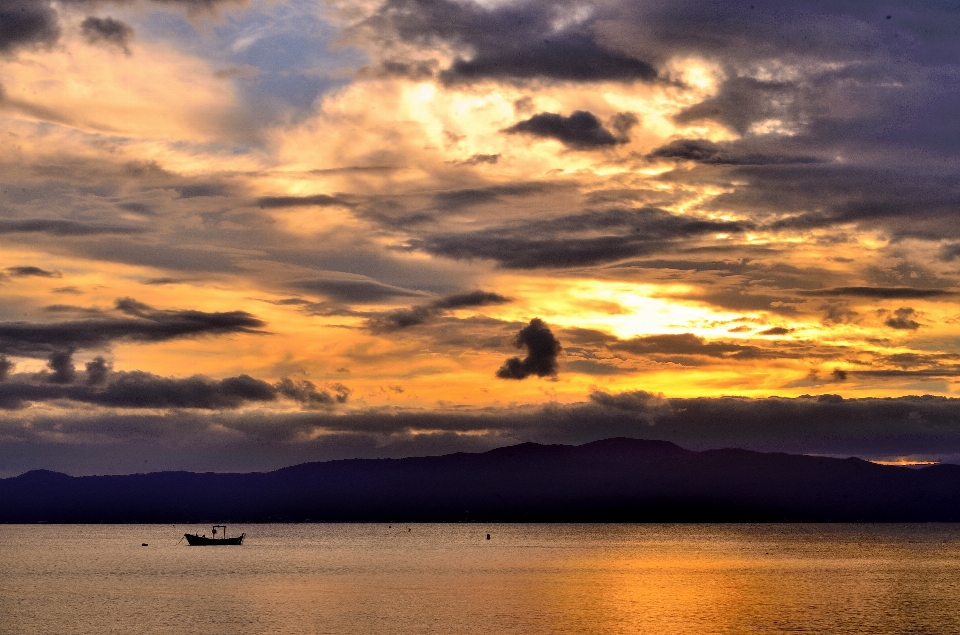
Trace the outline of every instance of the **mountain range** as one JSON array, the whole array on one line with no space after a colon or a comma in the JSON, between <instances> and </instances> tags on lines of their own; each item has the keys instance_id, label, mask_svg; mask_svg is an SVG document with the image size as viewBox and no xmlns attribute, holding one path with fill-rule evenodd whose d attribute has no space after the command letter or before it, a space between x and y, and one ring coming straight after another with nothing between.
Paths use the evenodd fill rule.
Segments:
<instances>
[{"instance_id":1,"label":"mountain range","mask_svg":"<svg viewBox=\"0 0 960 635\"><path fill-rule=\"evenodd\" d=\"M526 443L484 452L396 459L355 459L302 464L266 473L211 473L165 472L125 475L76 477L40 469L0 481L0 523L314 522L765 522L960 521L960 465L936 465L918 469L876 464L856 458L845 459L730 449L690 451L669 442L616 438L575 446Z\"/></svg>"}]
</instances>

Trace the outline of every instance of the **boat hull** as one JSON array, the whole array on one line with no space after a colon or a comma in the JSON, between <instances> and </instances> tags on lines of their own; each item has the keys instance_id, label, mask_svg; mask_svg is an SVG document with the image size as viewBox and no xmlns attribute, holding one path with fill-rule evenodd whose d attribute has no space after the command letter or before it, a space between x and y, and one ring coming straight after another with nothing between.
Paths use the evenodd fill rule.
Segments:
<instances>
[{"instance_id":1,"label":"boat hull","mask_svg":"<svg viewBox=\"0 0 960 635\"><path fill-rule=\"evenodd\" d=\"M190 546L216 546L237 545L241 545L245 535L245 533L238 537L226 538L210 538L193 534L183 534Z\"/></svg>"}]
</instances>

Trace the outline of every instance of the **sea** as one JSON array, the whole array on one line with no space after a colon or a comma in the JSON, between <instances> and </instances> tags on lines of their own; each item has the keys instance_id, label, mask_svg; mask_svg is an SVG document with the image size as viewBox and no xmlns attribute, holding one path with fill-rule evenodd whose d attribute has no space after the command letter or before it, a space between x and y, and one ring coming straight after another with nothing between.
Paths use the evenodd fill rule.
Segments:
<instances>
[{"instance_id":1,"label":"sea","mask_svg":"<svg viewBox=\"0 0 960 635\"><path fill-rule=\"evenodd\" d=\"M185 532L210 534L210 525L0 525L0 633L7 634L386 634L774 634L935 634L960 633L960 524L400 524L250 524L229 526L229 536L247 533L243 546L189 547L181 538Z\"/></svg>"}]
</instances>

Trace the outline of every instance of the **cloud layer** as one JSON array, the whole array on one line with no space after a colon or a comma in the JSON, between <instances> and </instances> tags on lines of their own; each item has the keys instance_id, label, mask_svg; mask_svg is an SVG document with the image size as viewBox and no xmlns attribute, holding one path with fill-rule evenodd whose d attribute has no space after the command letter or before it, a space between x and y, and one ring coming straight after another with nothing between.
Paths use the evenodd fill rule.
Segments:
<instances>
[{"instance_id":1,"label":"cloud layer","mask_svg":"<svg viewBox=\"0 0 960 635\"><path fill-rule=\"evenodd\" d=\"M0 380L3 443L33 444L37 456L96 455L119 434L116 465L148 446L173 448L189 437L230 452L237 466L266 446L276 462L310 457L481 448L526 439L572 442L617 434L660 435L693 447L717 444L827 453L936 454L955 455L948 423L960 384L957 296L960 292L959 55L956 8L933 3L758 3L391 0L334 4L139 0L120 2L10 0L0 3Z\"/></svg>"}]
</instances>

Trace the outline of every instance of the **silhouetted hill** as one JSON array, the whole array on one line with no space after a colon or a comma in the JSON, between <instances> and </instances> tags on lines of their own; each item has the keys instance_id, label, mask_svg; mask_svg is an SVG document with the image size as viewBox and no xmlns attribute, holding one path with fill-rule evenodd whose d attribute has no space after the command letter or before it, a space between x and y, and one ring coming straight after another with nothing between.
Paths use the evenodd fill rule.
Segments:
<instances>
[{"instance_id":1,"label":"silhouetted hill","mask_svg":"<svg viewBox=\"0 0 960 635\"><path fill-rule=\"evenodd\" d=\"M839 459L735 450L688 451L668 442L620 438L577 446L522 444L482 453L399 459L360 459L303 464L267 473L235 474L171 472L117 476L73 477L40 469L0 481L0 522L123 522L418 521L719 521L960 521L960 466L944 465L918 469L876 465L859 459Z\"/></svg>"}]
</instances>

